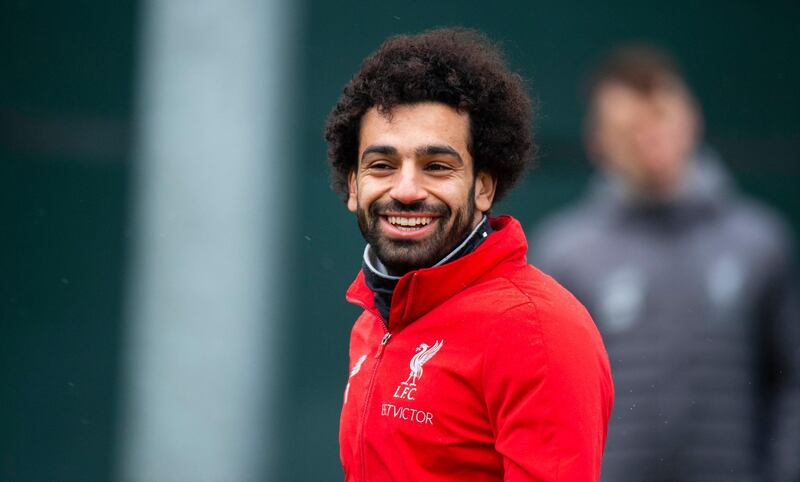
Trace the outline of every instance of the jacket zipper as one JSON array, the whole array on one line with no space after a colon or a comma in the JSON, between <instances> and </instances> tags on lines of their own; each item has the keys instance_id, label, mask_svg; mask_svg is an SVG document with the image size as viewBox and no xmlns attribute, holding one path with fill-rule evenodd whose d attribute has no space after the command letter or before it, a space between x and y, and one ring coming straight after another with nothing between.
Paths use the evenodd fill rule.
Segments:
<instances>
[{"instance_id":1,"label":"jacket zipper","mask_svg":"<svg viewBox=\"0 0 800 482\"><path fill-rule=\"evenodd\" d=\"M376 352L375 358L381 358L385 345L386 345L391 337L391 333L387 331L383 337L381 341L377 351Z\"/></svg>"},{"instance_id":2,"label":"jacket zipper","mask_svg":"<svg viewBox=\"0 0 800 482\"><path fill-rule=\"evenodd\" d=\"M361 459L361 481L366 482L365 446L365 433L366 419L377 373L383 353L385 347L392 335L388 330L385 324L381 322L385 333L377 349L375 356L377 360L373 369L368 386L366 397L360 423L360 440L359 440Z\"/></svg>"}]
</instances>

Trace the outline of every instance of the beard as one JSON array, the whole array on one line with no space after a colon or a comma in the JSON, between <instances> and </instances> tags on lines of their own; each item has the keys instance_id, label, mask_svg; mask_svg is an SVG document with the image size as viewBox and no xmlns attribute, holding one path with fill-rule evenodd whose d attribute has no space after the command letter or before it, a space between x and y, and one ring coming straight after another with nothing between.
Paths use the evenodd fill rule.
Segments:
<instances>
[{"instance_id":1,"label":"beard","mask_svg":"<svg viewBox=\"0 0 800 482\"><path fill-rule=\"evenodd\" d=\"M475 213L474 182L470 190L466 204L453 211L445 203L430 203L420 202L407 205L395 200L383 202L375 201L365 211L359 203L357 211L358 224L364 238L372 248L378 258L386 267L390 274L399 276L416 269L431 267L448 254L465 239L471 230ZM382 232L379 212L393 212L437 214L435 231L423 239L416 240L402 239L391 239Z\"/></svg>"}]
</instances>

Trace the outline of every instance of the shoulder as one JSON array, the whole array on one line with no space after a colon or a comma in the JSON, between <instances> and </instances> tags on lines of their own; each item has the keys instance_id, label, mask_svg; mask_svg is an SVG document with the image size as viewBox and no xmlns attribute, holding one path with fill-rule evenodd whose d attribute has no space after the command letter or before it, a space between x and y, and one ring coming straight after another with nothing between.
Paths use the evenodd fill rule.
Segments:
<instances>
[{"instance_id":1,"label":"shoulder","mask_svg":"<svg viewBox=\"0 0 800 482\"><path fill-rule=\"evenodd\" d=\"M478 297L487 331L495 340L525 340L541 345L547 353L554 354L580 352L594 352L604 359L605 351L602 341L594 323L584 306L567 290L551 277L534 267L528 265L505 276L491 281L493 296L482 299Z\"/></svg>"},{"instance_id":2,"label":"shoulder","mask_svg":"<svg viewBox=\"0 0 800 482\"><path fill-rule=\"evenodd\" d=\"M589 231L596 228L597 224L597 209L590 203L584 199L554 212L547 216L527 232L529 243L536 244L551 245L553 239L558 239L571 234Z\"/></svg>"},{"instance_id":3,"label":"shoulder","mask_svg":"<svg viewBox=\"0 0 800 482\"><path fill-rule=\"evenodd\" d=\"M761 254L764 258L763 262L784 262L791 258L794 248L794 238L790 228L779 213L772 208L761 202L742 195L737 195L729 202L726 217L727 235L746 245L749 251Z\"/></svg>"},{"instance_id":4,"label":"shoulder","mask_svg":"<svg viewBox=\"0 0 800 482\"><path fill-rule=\"evenodd\" d=\"M733 218L738 222L743 233L757 241L764 243L789 243L792 238L788 225L777 211L764 203L746 196L739 195L733 203Z\"/></svg>"},{"instance_id":5,"label":"shoulder","mask_svg":"<svg viewBox=\"0 0 800 482\"><path fill-rule=\"evenodd\" d=\"M613 399L613 386L608 358L602 339L588 312L571 294L554 280L530 265L526 271L505 279L518 293L518 298L526 301L500 311L487 325L485 333L483 382L489 399L497 398L515 401L531 397L536 399L535 406L557 425L562 442L567 445L586 437L603 439ZM596 430L591 435L578 433L589 427ZM591 440L583 446L593 446Z\"/></svg>"},{"instance_id":6,"label":"shoulder","mask_svg":"<svg viewBox=\"0 0 800 482\"><path fill-rule=\"evenodd\" d=\"M597 236L602 235L607 224L608 217L603 205L591 202L587 197L580 201L556 212L546 217L527 232L529 247L528 253L531 260L534 264L548 271L549 267L562 265L566 258L590 245Z\"/></svg>"}]
</instances>

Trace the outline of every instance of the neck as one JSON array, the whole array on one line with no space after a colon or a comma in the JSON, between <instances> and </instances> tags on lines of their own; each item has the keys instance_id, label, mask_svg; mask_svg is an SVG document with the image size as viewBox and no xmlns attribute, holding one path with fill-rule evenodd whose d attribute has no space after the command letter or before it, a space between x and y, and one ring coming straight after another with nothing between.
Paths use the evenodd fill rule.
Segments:
<instances>
[{"instance_id":1,"label":"neck","mask_svg":"<svg viewBox=\"0 0 800 482\"><path fill-rule=\"evenodd\" d=\"M375 255L369 244L365 248L363 259L363 271L366 284L374 293L374 299L376 307L383 317L384 321L388 320L392 297L395 287L400 279L400 276L389 272L385 266ZM478 223L464 240L446 256L433 266L439 266L455 260L468 254L476 249L493 231L486 216L482 215Z\"/></svg>"}]
</instances>

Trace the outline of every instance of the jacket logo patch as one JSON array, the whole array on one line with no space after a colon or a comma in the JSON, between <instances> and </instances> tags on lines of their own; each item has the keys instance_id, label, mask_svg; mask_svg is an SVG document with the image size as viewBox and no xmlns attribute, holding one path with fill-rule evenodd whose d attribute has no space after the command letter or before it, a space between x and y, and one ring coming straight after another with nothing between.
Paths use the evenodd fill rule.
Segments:
<instances>
[{"instance_id":1,"label":"jacket logo patch","mask_svg":"<svg viewBox=\"0 0 800 482\"><path fill-rule=\"evenodd\" d=\"M746 276L745 268L739 259L731 253L720 256L711 263L706 276L707 292L716 316L716 321L724 321L733 318L736 308L737 301L740 298Z\"/></svg>"},{"instance_id":2,"label":"jacket logo patch","mask_svg":"<svg viewBox=\"0 0 800 482\"><path fill-rule=\"evenodd\" d=\"M410 362L410 372L406 380L400 383L397 387L393 397L403 399L414 400L416 389L416 382L423 376L423 365L437 354L443 344L443 339L435 342L433 346L430 346L425 343L421 343L416 349L416 353L412 358Z\"/></svg>"},{"instance_id":3,"label":"jacket logo patch","mask_svg":"<svg viewBox=\"0 0 800 482\"><path fill-rule=\"evenodd\" d=\"M613 272L604 280L599 307L599 319L608 332L622 332L631 328L640 320L645 301L647 280L642 272L636 268L631 266L621 268Z\"/></svg>"},{"instance_id":4,"label":"jacket logo patch","mask_svg":"<svg viewBox=\"0 0 800 482\"><path fill-rule=\"evenodd\" d=\"M356 362L350 372L350 373L344 395L344 403L347 403L350 385L350 381L360 370L362 365L368 356L365 354L360 357Z\"/></svg>"}]
</instances>

